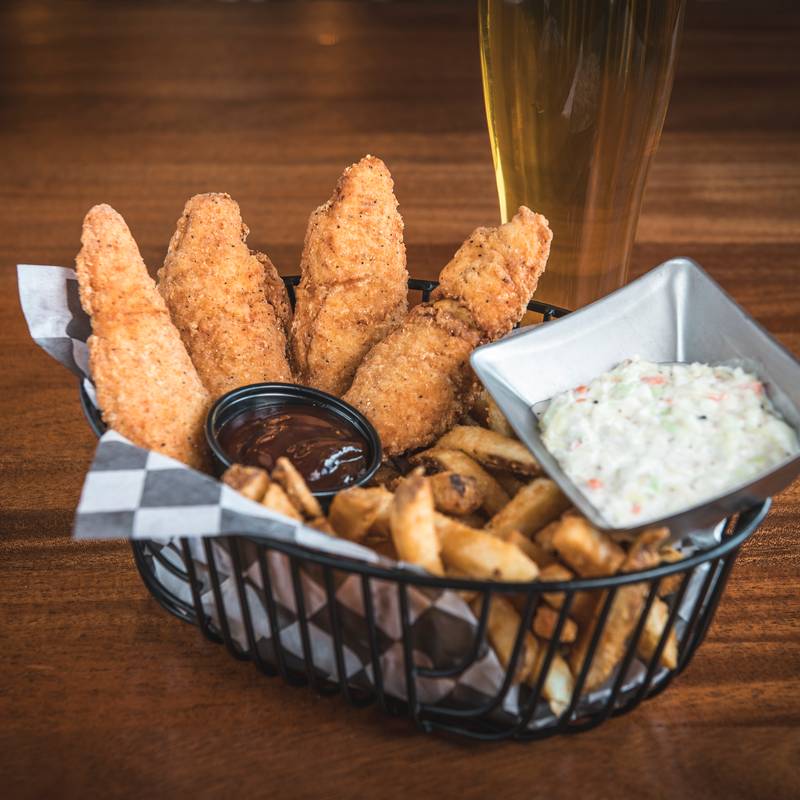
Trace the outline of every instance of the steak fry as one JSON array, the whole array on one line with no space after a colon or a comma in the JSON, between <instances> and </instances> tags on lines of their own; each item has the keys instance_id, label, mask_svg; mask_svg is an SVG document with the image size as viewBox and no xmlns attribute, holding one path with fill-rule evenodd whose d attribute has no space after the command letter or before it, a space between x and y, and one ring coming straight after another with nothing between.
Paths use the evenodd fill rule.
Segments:
<instances>
[{"instance_id":1,"label":"steak fry","mask_svg":"<svg viewBox=\"0 0 800 800\"><path fill-rule=\"evenodd\" d=\"M585 691L591 691L602 685L611 675L624 654L626 644L637 623L647 592L647 583L635 583L620 587L617 591L595 650L585 683ZM631 547L621 566L623 573L648 569L657 565L661 559L657 550L667 534L666 529L656 529L642 534ZM592 624L582 626L578 640L570 656L570 662L574 673L578 674L587 655L595 627L602 610L605 593L599 593Z\"/></svg>"}]
</instances>

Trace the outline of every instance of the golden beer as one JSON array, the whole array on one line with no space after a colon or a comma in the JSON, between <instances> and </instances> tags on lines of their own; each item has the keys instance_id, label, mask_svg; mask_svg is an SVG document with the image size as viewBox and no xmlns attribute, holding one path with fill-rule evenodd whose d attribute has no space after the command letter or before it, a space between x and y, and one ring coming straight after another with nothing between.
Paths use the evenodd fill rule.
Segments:
<instances>
[{"instance_id":1,"label":"golden beer","mask_svg":"<svg viewBox=\"0 0 800 800\"><path fill-rule=\"evenodd\" d=\"M683 20L684 0L479 0L480 45L485 103L503 222L523 203L547 216L555 236L547 269L536 295L539 299L570 308L581 306L621 286L625 282L648 168L660 136L672 86L679 34Z\"/></svg>"}]
</instances>

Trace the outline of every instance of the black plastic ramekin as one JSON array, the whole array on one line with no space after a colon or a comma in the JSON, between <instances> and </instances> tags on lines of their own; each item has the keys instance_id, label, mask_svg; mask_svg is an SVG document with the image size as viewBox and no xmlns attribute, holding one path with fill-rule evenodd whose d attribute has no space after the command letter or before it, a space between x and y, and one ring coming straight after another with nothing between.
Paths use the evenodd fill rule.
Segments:
<instances>
[{"instance_id":1,"label":"black plastic ramekin","mask_svg":"<svg viewBox=\"0 0 800 800\"><path fill-rule=\"evenodd\" d=\"M328 410L354 426L368 443L367 466L364 474L350 486L362 485L370 480L380 465L382 458L382 448L377 431L363 414L337 397L313 388L286 383L258 383L240 387L225 394L216 401L208 413L205 429L206 438L211 451L214 472L218 477L233 463L221 446L218 439L218 433L227 422L247 410L294 403L299 403ZM331 499L339 489L311 492L319 498Z\"/></svg>"}]
</instances>

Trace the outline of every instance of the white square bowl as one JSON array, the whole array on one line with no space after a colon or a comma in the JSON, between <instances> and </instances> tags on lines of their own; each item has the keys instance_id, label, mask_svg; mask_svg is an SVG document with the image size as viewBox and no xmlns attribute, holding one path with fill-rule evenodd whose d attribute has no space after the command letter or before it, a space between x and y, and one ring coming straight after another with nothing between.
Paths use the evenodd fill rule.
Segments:
<instances>
[{"instance_id":1,"label":"white square bowl","mask_svg":"<svg viewBox=\"0 0 800 800\"><path fill-rule=\"evenodd\" d=\"M639 525L623 528L610 525L558 465L540 439L537 414L552 396L589 381L635 354L653 362L695 362L739 365L759 377L776 409L795 431L800 431L800 362L723 291L694 260L678 257L664 263L633 282L594 303L560 319L517 331L497 342L479 348L471 355L472 366L522 441L529 447L545 470L583 515L597 528L634 533L648 526L668 525L674 535L698 529L763 500L789 485L800 472L800 456L791 458L766 473L708 501L663 518L645 520Z\"/></svg>"}]
</instances>

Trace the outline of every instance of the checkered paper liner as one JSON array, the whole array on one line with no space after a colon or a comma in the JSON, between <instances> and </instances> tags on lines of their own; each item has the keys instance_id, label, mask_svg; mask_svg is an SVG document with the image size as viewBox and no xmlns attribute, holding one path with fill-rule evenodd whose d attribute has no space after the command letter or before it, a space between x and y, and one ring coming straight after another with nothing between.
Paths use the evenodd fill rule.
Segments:
<instances>
[{"instance_id":1,"label":"checkered paper liner","mask_svg":"<svg viewBox=\"0 0 800 800\"><path fill-rule=\"evenodd\" d=\"M254 503L215 479L153 451L136 446L113 429L103 434L86 477L72 532L76 539L141 539L150 541L161 557L148 562L157 581L170 593L191 605L190 586L159 561L163 560L186 572L179 539L187 538L204 610L216 631L221 629L220 612L214 599L203 538L211 538L226 620L232 637L245 652L248 644L228 537L237 535L241 553L241 577L259 652L270 653L275 632L291 666L302 668L304 654L295 592L287 555L268 547L270 541L291 543L318 552L399 569L418 571L415 566L400 564L358 544L324 534ZM19 298L32 337L42 348L81 379L92 402L95 396L88 368L87 343L91 324L80 306L75 271L60 267L22 265L18 266ZM479 621L458 592L409 586L408 597L415 665L443 670L461 663L474 642ZM344 569L336 571L335 601L342 632L346 678L354 687L372 687L373 673L360 576ZM492 648L485 644L472 664L455 678L417 678L417 695L420 702L472 706L494 697L502 687L506 673ZM378 578L370 580L384 690L398 699L407 700L398 583ZM319 567L307 560L300 568L305 617L308 625L313 663L321 678L336 681L338 676L327 595ZM278 632L272 631L263 601L263 589L257 551L259 540L267 545L267 561L278 610ZM676 627L679 641L709 566L705 564L694 572L678 613ZM720 540L722 525L687 538L683 546L687 555ZM528 691L526 687L511 686L502 703L502 711L517 715ZM634 659L623 684L622 693L637 687L645 677L644 664ZM590 711L609 696L609 684L581 699L577 712ZM545 702L540 703L530 725L537 727L552 724L553 714ZM654 683L667 675L663 669Z\"/></svg>"}]
</instances>

